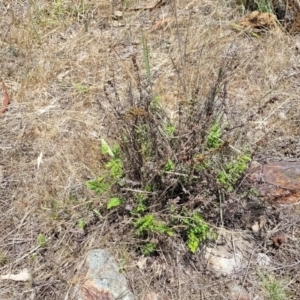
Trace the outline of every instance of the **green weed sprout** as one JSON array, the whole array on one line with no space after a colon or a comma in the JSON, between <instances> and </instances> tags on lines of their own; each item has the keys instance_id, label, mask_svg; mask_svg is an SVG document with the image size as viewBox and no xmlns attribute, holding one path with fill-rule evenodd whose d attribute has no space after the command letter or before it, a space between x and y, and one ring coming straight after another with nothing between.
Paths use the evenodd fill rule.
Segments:
<instances>
[{"instance_id":1,"label":"green weed sprout","mask_svg":"<svg viewBox=\"0 0 300 300\"><path fill-rule=\"evenodd\" d=\"M281 280L277 280L272 276L268 276L270 275L262 277L262 283L266 293L267 298L265 299L270 300L284 300L288 299L286 293L286 287L285 282Z\"/></svg>"},{"instance_id":2,"label":"green weed sprout","mask_svg":"<svg viewBox=\"0 0 300 300\"><path fill-rule=\"evenodd\" d=\"M145 213L148 208L147 203L147 198L148 198L146 194L142 193L136 193L138 192L134 193L134 197L137 204L137 205L132 212L133 214L135 213L140 214Z\"/></svg>"},{"instance_id":3,"label":"green weed sprout","mask_svg":"<svg viewBox=\"0 0 300 300\"><path fill-rule=\"evenodd\" d=\"M82 218L78 220L77 225L79 229L84 230L86 224L85 223L84 219Z\"/></svg>"},{"instance_id":4,"label":"green weed sprout","mask_svg":"<svg viewBox=\"0 0 300 300\"><path fill-rule=\"evenodd\" d=\"M141 249L142 254L146 256L149 256L150 255L156 250L157 244L155 243L150 242L150 243L145 244Z\"/></svg>"},{"instance_id":5,"label":"green weed sprout","mask_svg":"<svg viewBox=\"0 0 300 300\"><path fill-rule=\"evenodd\" d=\"M105 176L101 176L96 179L91 181L86 182L87 187L91 190L95 192L100 195L102 195L102 194L110 189L110 184L106 182L105 181L107 177Z\"/></svg>"},{"instance_id":6,"label":"green weed sprout","mask_svg":"<svg viewBox=\"0 0 300 300\"><path fill-rule=\"evenodd\" d=\"M149 51L148 47L147 40L144 33L142 33L142 39L143 53L143 57L147 74L148 81L150 82L151 80L150 61L149 63Z\"/></svg>"},{"instance_id":7,"label":"green weed sprout","mask_svg":"<svg viewBox=\"0 0 300 300\"><path fill-rule=\"evenodd\" d=\"M116 145L111 148L103 138L101 141L101 153L109 157L109 161L105 165L105 170L106 174L103 175L94 180L86 182L87 187L91 190L95 191L97 194L101 195L105 193L105 192L109 192L114 185L119 182L119 180L123 175L123 165L122 161L120 157L120 150L118 145ZM118 206L116 200L110 200L107 206L108 209ZM110 199L116 199L115 197Z\"/></svg>"},{"instance_id":8,"label":"green weed sprout","mask_svg":"<svg viewBox=\"0 0 300 300\"><path fill-rule=\"evenodd\" d=\"M225 189L230 192L234 190L234 186L241 177L248 165L248 164L251 160L251 158L247 155L243 155L241 156L240 156L235 160L226 164L224 170L220 171L217 178L218 182L222 184Z\"/></svg>"},{"instance_id":9,"label":"green weed sprout","mask_svg":"<svg viewBox=\"0 0 300 300\"><path fill-rule=\"evenodd\" d=\"M218 148L221 144L221 139L222 131L218 120L216 120L213 124L208 135L207 140L207 146L209 150L212 150Z\"/></svg>"},{"instance_id":10,"label":"green weed sprout","mask_svg":"<svg viewBox=\"0 0 300 300\"><path fill-rule=\"evenodd\" d=\"M264 13L268 12L266 13L273 13L272 2L271 0L255 0L253 1L257 4L258 8L259 11Z\"/></svg>"},{"instance_id":11,"label":"green weed sprout","mask_svg":"<svg viewBox=\"0 0 300 300\"><path fill-rule=\"evenodd\" d=\"M134 225L136 228L136 232L138 235L142 235L142 234L151 232L152 233L157 233L166 234L170 236L173 236L173 232L171 228L170 228L164 223L155 219L153 215L150 214L143 217L138 218L134 223Z\"/></svg>"},{"instance_id":12,"label":"green weed sprout","mask_svg":"<svg viewBox=\"0 0 300 300\"><path fill-rule=\"evenodd\" d=\"M204 222L201 216L197 213L195 213L189 218L185 218L183 219L183 223L187 225L187 230L188 236L187 245L191 252L195 253L199 246L201 242L205 241L209 236L211 230L209 226Z\"/></svg>"},{"instance_id":13,"label":"green weed sprout","mask_svg":"<svg viewBox=\"0 0 300 300\"><path fill-rule=\"evenodd\" d=\"M7 257L4 253L0 252L0 265L1 267L5 265L7 262Z\"/></svg>"},{"instance_id":14,"label":"green weed sprout","mask_svg":"<svg viewBox=\"0 0 300 300\"><path fill-rule=\"evenodd\" d=\"M110 198L109 202L107 204L107 209L115 208L121 205L122 202L120 198L116 197L112 197L114 198Z\"/></svg>"},{"instance_id":15,"label":"green weed sprout","mask_svg":"<svg viewBox=\"0 0 300 300\"><path fill-rule=\"evenodd\" d=\"M45 247L46 245L47 244L45 235L41 234L39 234L38 237L38 246L41 247Z\"/></svg>"},{"instance_id":16,"label":"green weed sprout","mask_svg":"<svg viewBox=\"0 0 300 300\"><path fill-rule=\"evenodd\" d=\"M169 158L166 164L165 164L163 168L165 172L166 171L173 171L175 169L175 165Z\"/></svg>"}]
</instances>

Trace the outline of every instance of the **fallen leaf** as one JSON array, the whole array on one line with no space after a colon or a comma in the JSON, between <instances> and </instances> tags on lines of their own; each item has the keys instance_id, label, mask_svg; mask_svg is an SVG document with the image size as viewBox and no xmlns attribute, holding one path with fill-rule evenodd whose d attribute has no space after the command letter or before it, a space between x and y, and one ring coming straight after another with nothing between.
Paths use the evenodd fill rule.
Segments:
<instances>
[{"instance_id":1,"label":"fallen leaf","mask_svg":"<svg viewBox=\"0 0 300 300\"><path fill-rule=\"evenodd\" d=\"M7 107L10 102L10 98L8 94L7 88L4 82L5 81L2 81L3 97L2 108L0 110L0 114L2 114L6 111Z\"/></svg>"},{"instance_id":2,"label":"fallen leaf","mask_svg":"<svg viewBox=\"0 0 300 300\"><path fill-rule=\"evenodd\" d=\"M10 273L5 275L1 275L0 279L5 279L17 281L26 281L30 280L31 276L27 269L23 269L20 273L16 274L10 274Z\"/></svg>"},{"instance_id":3,"label":"fallen leaf","mask_svg":"<svg viewBox=\"0 0 300 300\"><path fill-rule=\"evenodd\" d=\"M253 232L255 232L255 233L259 232L260 228L259 224L257 223L259 222L255 222L253 226L252 227Z\"/></svg>"},{"instance_id":4,"label":"fallen leaf","mask_svg":"<svg viewBox=\"0 0 300 300\"><path fill-rule=\"evenodd\" d=\"M272 240L275 247L278 248L283 244L287 242L286 237L283 235L279 235L274 237L273 236Z\"/></svg>"},{"instance_id":5,"label":"fallen leaf","mask_svg":"<svg viewBox=\"0 0 300 300\"><path fill-rule=\"evenodd\" d=\"M138 268L140 269L144 269L145 266L147 261L147 257L143 257L145 258L140 258L138 262L137 263Z\"/></svg>"}]
</instances>

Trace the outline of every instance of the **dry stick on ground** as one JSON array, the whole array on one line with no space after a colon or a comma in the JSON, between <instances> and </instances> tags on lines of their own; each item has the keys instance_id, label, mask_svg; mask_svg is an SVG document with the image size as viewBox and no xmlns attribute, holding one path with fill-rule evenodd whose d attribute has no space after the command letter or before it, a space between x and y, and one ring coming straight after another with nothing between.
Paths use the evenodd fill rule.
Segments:
<instances>
[{"instance_id":1,"label":"dry stick on ground","mask_svg":"<svg viewBox=\"0 0 300 300\"><path fill-rule=\"evenodd\" d=\"M185 76L185 66L183 54L183 48L182 43L181 36L179 32L178 16L177 11L177 5L176 0L173 0L175 21L176 21L176 31L180 57L182 70L182 78L180 78L182 82L185 95L186 100L187 98L187 94ZM179 73L178 74L179 76Z\"/></svg>"},{"instance_id":2,"label":"dry stick on ground","mask_svg":"<svg viewBox=\"0 0 300 300\"><path fill-rule=\"evenodd\" d=\"M153 10L153 9L161 7L163 5L167 4L168 0L158 0L153 2L149 5L144 7L135 7L128 9L131 10L135 10L133 11L140 10Z\"/></svg>"},{"instance_id":3,"label":"dry stick on ground","mask_svg":"<svg viewBox=\"0 0 300 300\"><path fill-rule=\"evenodd\" d=\"M153 25L149 30L151 32L152 32L158 29L164 27L162 26L166 26L172 23L173 20L174 22L174 18L168 17L170 18L167 18L160 20Z\"/></svg>"},{"instance_id":4,"label":"dry stick on ground","mask_svg":"<svg viewBox=\"0 0 300 300\"><path fill-rule=\"evenodd\" d=\"M251 254L247 268L246 273L243 280L242 287L243 289L245 285L245 284L248 274L251 264L253 256L255 252L261 245L261 243L254 249L253 250ZM242 289L239 293L238 298L238 300L240 300L241 295L242 293Z\"/></svg>"},{"instance_id":5,"label":"dry stick on ground","mask_svg":"<svg viewBox=\"0 0 300 300\"><path fill-rule=\"evenodd\" d=\"M3 80L2 81L3 97L2 108L0 110L0 114L2 114L6 111L7 107L10 102L10 98L8 94L7 88Z\"/></svg>"}]
</instances>

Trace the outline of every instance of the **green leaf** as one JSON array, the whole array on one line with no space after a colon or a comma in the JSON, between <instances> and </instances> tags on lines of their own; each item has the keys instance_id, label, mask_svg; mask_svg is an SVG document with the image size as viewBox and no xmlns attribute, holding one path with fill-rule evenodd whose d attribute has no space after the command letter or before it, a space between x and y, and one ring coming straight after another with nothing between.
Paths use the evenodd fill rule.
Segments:
<instances>
[{"instance_id":1,"label":"green leaf","mask_svg":"<svg viewBox=\"0 0 300 300\"><path fill-rule=\"evenodd\" d=\"M142 248L141 250L143 255L147 256L154 252L157 246L157 244L155 243L150 243L152 242L145 244Z\"/></svg>"},{"instance_id":2,"label":"green leaf","mask_svg":"<svg viewBox=\"0 0 300 300\"><path fill-rule=\"evenodd\" d=\"M136 231L138 235L141 235L143 232L152 230L153 228L153 222L154 216L152 215L147 215L145 216L140 218L135 221L134 225L137 229L137 231Z\"/></svg>"},{"instance_id":3,"label":"green leaf","mask_svg":"<svg viewBox=\"0 0 300 300\"><path fill-rule=\"evenodd\" d=\"M114 198L110 198L109 202L107 204L107 209L109 209L117 207L120 205L121 205L122 201L118 198L116 197Z\"/></svg>"},{"instance_id":4,"label":"green leaf","mask_svg":"<svg viewBox=\"0 0 300 300\"><path fill-rule=\"evenodd\" d=\"M174 126L170 124L164 124L164 131L168 136L172 136L175 130L175 126Z\"/></svg>"},{"instance_id":5,"label":"green leaf","mask_svg":"<svg viewBox=\"0 0 300 300\"><path fill-rule=\"evenodd\" d=\"M173 171L175 169L175 165L169 158L166 164L165 164L163 168L164 168L165 171Z\"/></svg>"},{"instance_id":6,"label":"green leaf","mask_svg":"<svg viewBox=\"0 0 300 300\"><path fill-rule=\"evenodd\" d=\"M212 150L220 146L221 144L221 139L222 131L218 120L216 120L213 125L208 135L207 142L207 146L209 150Z\"/></svg>"},{"instance_id":7,"label":"green leaf","mask_svg":"<svg viewBox=\"0 0 300 300\"><path fill-rule=\"evenodd\" d=\"M101 150L102 154L107 154L111 156L111 157L115 157L115 156L112 150L105 140L103 139L101 139Z\"/></svg>"},{"instance_id":8,"label":"green leaf","mask_svg":"<svg viewBox=\"0 0 300 300\"><path fill-rule=\"evenodd\" d=\"M188 235L188 247L192 253L195 253L198 248L199 244L199 238L192 232L191 231Z\"/></svg>"},{"instance_id":9,"label":"green leaf","mask_svg":"<svg viewBox=\"0 0 300 300\"><path fill-rule=\"evenodd\" d=\"M82 229L83 230L84 229L86 225L84 219L85 218L82 218L78 220L77 224L78 228Z\"/></svg>"},{"instance_id":10,"label":"green leaf","mask_svg":"<svg viewBox=\"0 0 300 300\"><path fill-rule=\"evenodd\" d=\"M251 161L251 157L247 155L244 155L240 156L235 160L228 163L223 170L220 171L217 178L218 182L222 184L224 188L226 188L229 192L233 191L235 185L241 177L247 167L249 162Z\"/></svg>"},{"instance_id":11,"label":"green leaf","mask_svg":"<svg viewBox=\"0 0 300 300\"><path fill-rule=\"evenodd\" d=\"M200 243L206 240L209 236L211 237L210 231L211 231L210 227L204 222L202 218L198 213L194 213L191 217L183 219L183 223L187 225L187 233L188 237L187 242L188 247L192 253L195 253L198 248Z\"/></svg>"},{"instance_id":12,"label":"green leaf","mask_svg":"<svg viewBox=\"0 0 300 300\"><path fill-rule=\"evenodd\" d=\"M142 40L143 52L143 56L146 69L148 81L150 82L151 80L150 63L149 62L149 51L147 43L147 40L144 33L142 31Z\"/></svg>"},{"instance_id":13,"label":"green leaf","mask_svg":"<svg viewBox=\"0 0 300 300\"><path fill-rule=\"evenodd\" d=\"M146 216L139 218L134 224L134 225L137 229L136 231L138 235L140 235L146 232L159 233L166 234L170 236L173 236L174 234L171 228L168 227L165 223L155 219L153 215L146 215Z\"/></svg>"},{"instance_id":14,"label":"green leaf","mask_svg":"<svg viewBox=\"0 0 300 300\"><path fill-rule=\"evenodd\" d=\"M45 247L47 243L45 235L41 234L39 234L38 237L38 246L41 247Z\"/></svg>"},{"instance_id":15,"label":"green leaf","mask_svg":"<svg viewBox=\"0 0 300 300\"><path fill-rule=\"evenodd\" d=\"M110 185L107 183L103 182L103 181L106 177L101 176L95 180L90 181L86 182L87 187L91 190L92 190L101 195L102 194L110 188Z\"/></svg>"},{"instance_id":16,"label":"green leaf","mask_svg":"<svg viewBox=\"0 0 300 300\"><path fill-rule=\"evenodd\" d=\"M121 178L123 174L123 167L121 159L112 159L104 166L108 169L110 169L110 171L111 175L115 178Z\"/></svg>"}]
</instances>

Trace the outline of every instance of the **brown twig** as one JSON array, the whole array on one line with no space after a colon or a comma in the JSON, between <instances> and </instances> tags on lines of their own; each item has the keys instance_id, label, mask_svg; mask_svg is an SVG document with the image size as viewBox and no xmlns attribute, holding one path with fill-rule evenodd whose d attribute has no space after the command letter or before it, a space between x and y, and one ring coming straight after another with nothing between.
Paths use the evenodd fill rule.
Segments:
<instances>
[{"instance_id":1,"label":"brown twig","mask_svg":"<svg viewBox=\"0 0 300 300\"><path fill-rule=\"evenodd\" d=\"M7 88L3 80L2 81L3 97L3 99L2 106L0 110L0 114L2 114L6 111L7 107L10 102L10 98L8 94Z\"/></svg>"}]
</instances>

